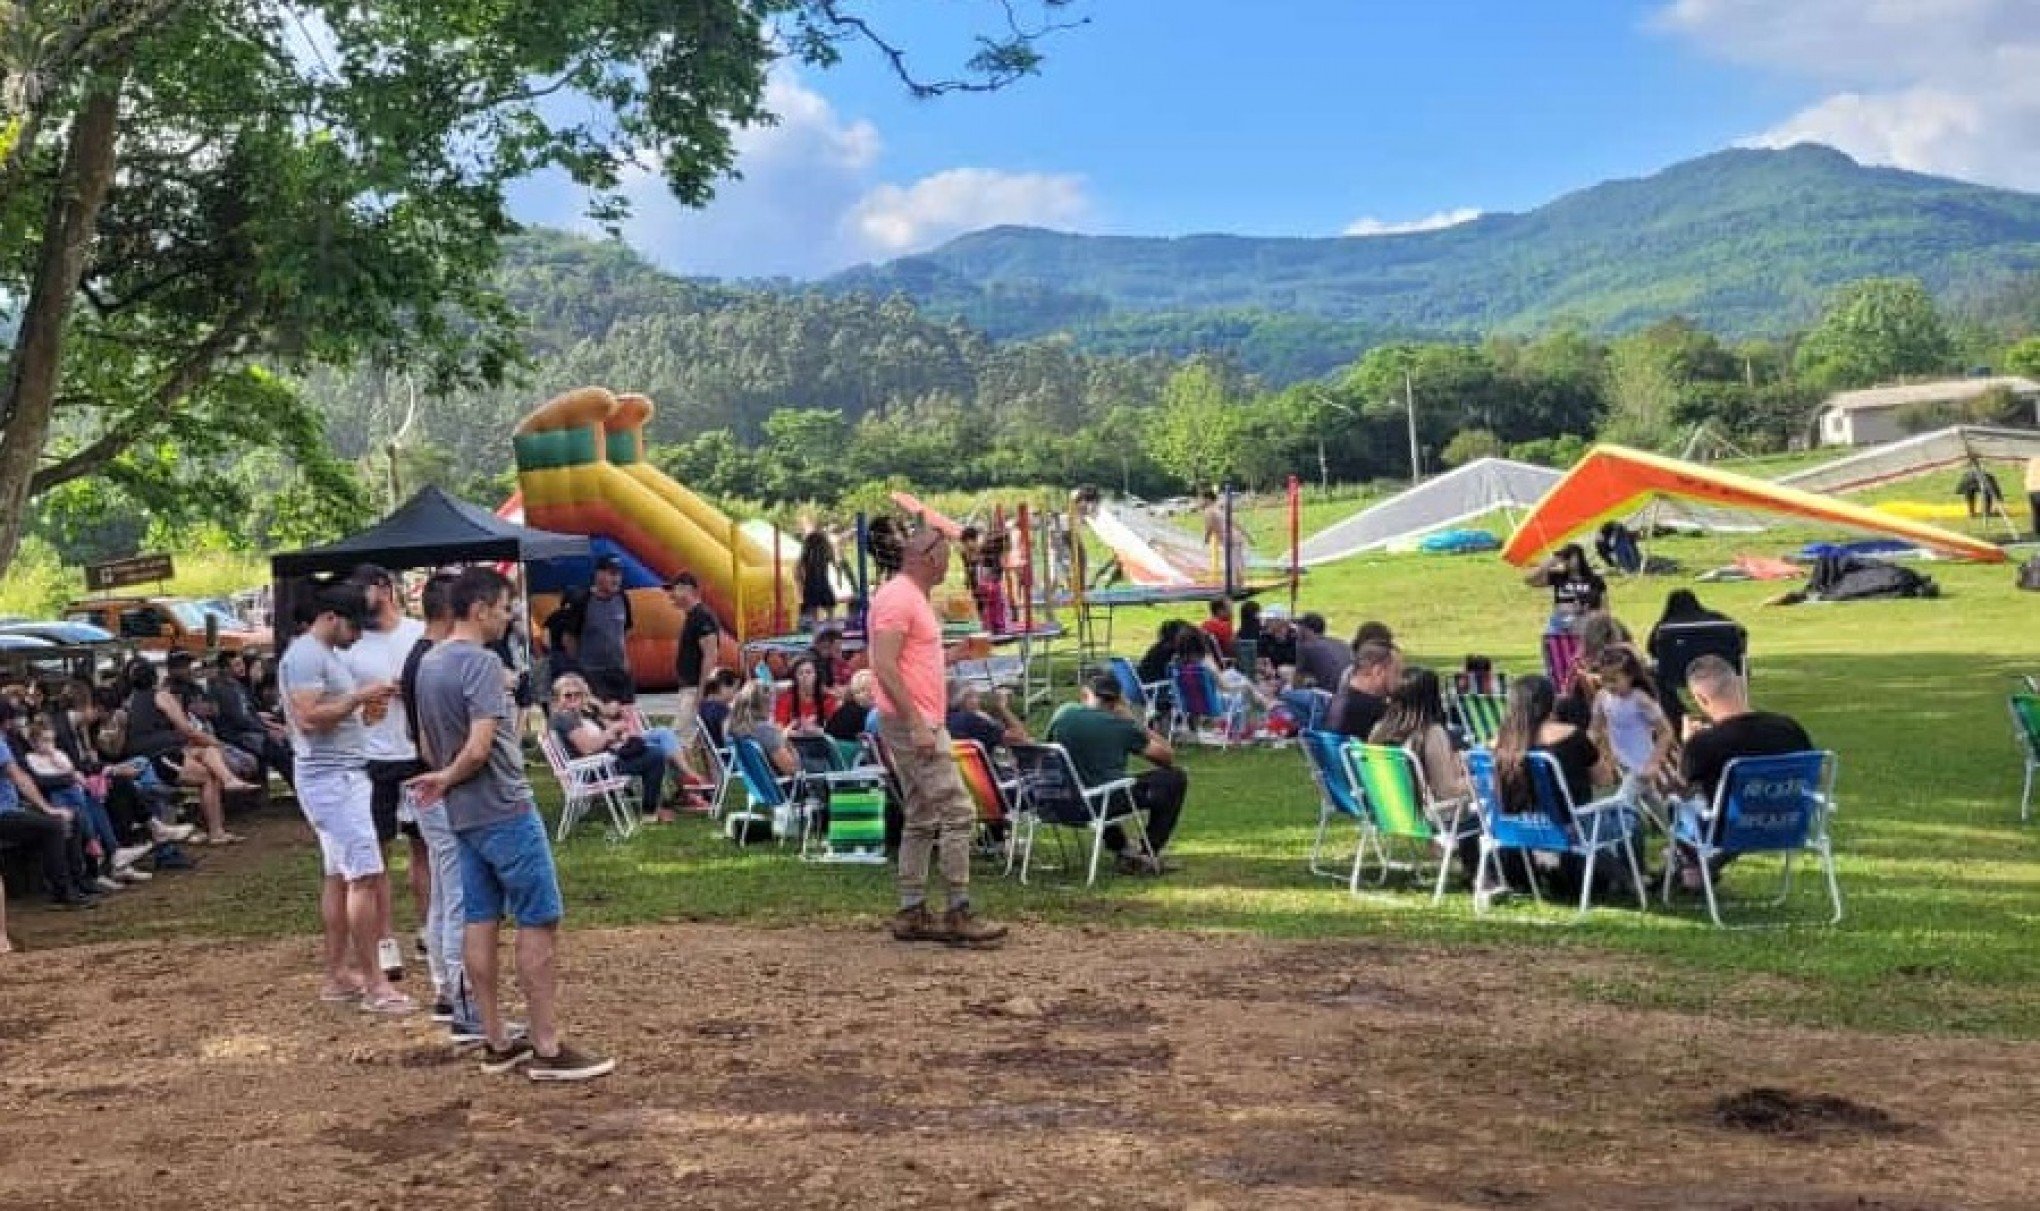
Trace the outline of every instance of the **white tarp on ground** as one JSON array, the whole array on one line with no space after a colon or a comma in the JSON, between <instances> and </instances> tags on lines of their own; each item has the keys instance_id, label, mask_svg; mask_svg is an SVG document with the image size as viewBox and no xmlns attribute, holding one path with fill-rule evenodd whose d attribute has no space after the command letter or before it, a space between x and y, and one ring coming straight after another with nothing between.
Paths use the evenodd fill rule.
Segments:
<instances>
[{"instance_id":1,"label":"white tarp on ground","mask_svg":"<svg viewBox=\"0 0 2040 1211\"><path fill-rule=\"evenodd\" d=\"M2019 462L2040 455L2040 430L1977 426L1957 426L1870 448L1860 453L1781 477L1777 482L1805 490L1831 494L1860 490L1978 461Z\"/></svg>"},{"instance_id":2,"label":"white tarp on ground","mask_svg":"<svg viewBox=\"0 0 2040 1211\"><path fill-rule=\"evenodd\" d=\"M1418 485L1347 518L1307 538L1301 545L1300 562L1307 567L1332 562L1470 522L1496 510L1528 510L1563 477L1560 471L1506 459L1482 458Z\"/></svg>"}]
</instances>

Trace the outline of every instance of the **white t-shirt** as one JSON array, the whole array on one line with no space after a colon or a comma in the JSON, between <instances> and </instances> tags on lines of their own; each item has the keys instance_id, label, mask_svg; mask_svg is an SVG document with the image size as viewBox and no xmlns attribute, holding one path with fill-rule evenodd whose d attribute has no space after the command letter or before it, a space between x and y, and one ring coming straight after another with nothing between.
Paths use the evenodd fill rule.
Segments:
<instances>
[{"instance_id":1,"label":"white t-shirt","mask_svg":"<svg viewBox=\"0 0 2040 1211\"><path fill-rule=\"evenodd\" d=\"M405 616L390 630L363 630L354 644L339 654L358 684L381 682L397 684L408 655L425 631L424 623ZM410 740L405 709L401 695L390 699L386 715L373 724L364 724L364 754L367 761L395 762L416 760L416 751Z\"/></svg>"}]
</instances>

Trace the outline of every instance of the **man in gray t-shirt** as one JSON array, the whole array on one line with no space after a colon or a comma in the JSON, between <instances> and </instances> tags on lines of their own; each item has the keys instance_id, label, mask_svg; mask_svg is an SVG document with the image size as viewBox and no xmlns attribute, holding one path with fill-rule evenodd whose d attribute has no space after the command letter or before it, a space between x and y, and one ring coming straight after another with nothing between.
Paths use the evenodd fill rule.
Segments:
<instances>
[{"instance_id":1,"label":"man in gray t-shirt","mask_svg":"<svg viewBox=\"0 0 2040 1211\"><path fill-rule=\"evenodd\" d=\"M626 639L632 624L630 603L623 589L622 563L614 556L602 556L596 563L593 588L583 604L575 657L590 686L604 701L634 701L634 681L628 670Z\"/></svg>"},{"instance_id":2,"label":"man in gray t-shirt","mask_svg":"<svg viewBox=\"0 0 2040 1211\"><path fill-rule=\"evenodd\" d=\"M567 1045L561 1039L557 1011L558 930L563 908L550 843L526 781L514 710L506 685L506 668L487 646L502 639L512 610L509 581L491 568L476 565L458 574L449 590L454 626L419 662L415 691L421 755L432 770L410 782L420 814L445 810L458 848L465 917L464 966L484 1034L483 1071L502 1074L524 1065L530 1079L544 1081L586 1080L613 1071L614 1061ZM513 1038L501 1013L497 977L500 922L507 915L518 924L517 967L529 1014L528 1035Z\"/></svg>"},{"instance_id":3,"label":"man in gray t-shirt","mask_svg":"<svg viewBox=\"0 0 2040 1211\"><path fill-rule=\"evenodd\" d=\"M396 689L390 681L358 684L338 654L361 634L367 599L357 586L340 584L318 590L313 621L290 645L278 665L279 689L295 755L295 779L298 802L320 843L325 877L321 899L326 977L322 1000L359 1003L362 1010L386 1015L413 1012L416 1003L393 988L376 953L386 877L373 821L360 709L386 706Z\"/></svg>"}]
</instances>

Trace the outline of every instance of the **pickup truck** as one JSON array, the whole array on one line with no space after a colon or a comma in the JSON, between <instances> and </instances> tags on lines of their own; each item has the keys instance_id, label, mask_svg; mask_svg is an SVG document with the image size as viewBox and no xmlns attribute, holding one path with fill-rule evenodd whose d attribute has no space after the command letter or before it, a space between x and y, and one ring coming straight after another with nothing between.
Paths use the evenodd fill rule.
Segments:
<instances>
[{"instance_id":1,"label":"pickup truck","mask_svg":"<svg viewBox=\"0 0 2040 1211\"><path fill-rule=\"evenodd\" d=\"M105 596L73 601L63 612L64 620L96 624L144 652L188 651L201 654L208 651L208 620L213 617L217 649L229 651L268 651L274 644L271 630L238 625L207 610L199 603L181 598Z\"/></svg>"}]
</instances>

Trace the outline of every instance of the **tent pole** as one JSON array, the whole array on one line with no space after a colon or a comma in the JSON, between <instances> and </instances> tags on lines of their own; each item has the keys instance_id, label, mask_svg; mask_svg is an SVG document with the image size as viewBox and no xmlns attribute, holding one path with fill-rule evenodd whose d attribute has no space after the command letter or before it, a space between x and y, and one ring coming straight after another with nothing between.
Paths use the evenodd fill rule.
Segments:
<instances>
[{"instance_id":1,"label":"tent pole","mask_svg":"<svg viewBox=\"0 0 2040 1211\"><path fill-rule=\"evenodd\" d=\"M1223 566L1223 591L1228 601L1233 600L1235 588L1234 561L1234 488L1229 480L1224 488L1224 531L1220 537L1220 556Z\"/></svg>"},{"instance_id":2,"label":"tent pole","mask_svg":"<svg viewBox=\"0 0 2040 1211\"><path fill-rule=\"evenodd\" d=\"M783 552L780 532L775 524L773 528L772 544L773 550L773 630L775 634L789 634L784 611Z\"/></svg>"},{"instance_id":3,"label":"tent pole","mask_svg":"<svg viewBox=\"0 0 2040 1211\"><path fill-rule=\"evenodd\" d=\"M1300 578L1300 481L1296 475L1290 475L1287 481L1290 530L1290 549L1289 606L1292 616L1296 612Z\"/></svg>"},{"instance_id":4,"label":"tent pole","mask_svg":"<svg viewBox=\"0 0 2040 1211\"><path fill-rule=\"evenodd\" d=\"M738 669L744 669L744 645L747 639L746 610L740 550L741 530L733 517L728 523L727 536L732 587L733 617L731 622L738 653Z\"/></svg>"},{"instance_id":5,"label":"tent pole","mask_svg":"<svg viewBox=\"0 0 2040 1211\"><path fill-rule=\"evenodd\" d=\"M858 511L855 523L857 590L856 620L859 630L866 632L868 644L868 625L869 601L867 559L868 539L868 520L866 512Z\"/></svg>"}]
</instances>

